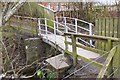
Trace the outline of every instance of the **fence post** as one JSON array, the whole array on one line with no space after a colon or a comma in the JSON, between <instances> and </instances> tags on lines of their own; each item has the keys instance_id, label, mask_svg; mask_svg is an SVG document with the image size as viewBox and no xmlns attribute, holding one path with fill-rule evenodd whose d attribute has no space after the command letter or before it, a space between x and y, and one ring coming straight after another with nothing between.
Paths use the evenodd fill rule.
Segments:
<instances>
[{"instance_id":1,"label":"fence post","mask_svg":"<svg viewBox=\"0 0 120 80\"><path fill-rule=\"evenodd\" d=\"M112 59L111 61L108 68L108 75L110 75L113 71L112 63L113 61ZM107 43L107 49L108 51L111 50L112 46L112 42L109 38L108 40Z\"/></svg>"},{"instance_id":2,"label":"fence post","mask_svg":"<svg viewBox=\"0 0 120 80\"><path fill-rule=\"evenodd\" d=\"M67 57L66 51L68 51L68 45L69 44L65 43L65 49L64 56ZM65 35L65 42L67 42L67 35Z\"/></svg>"},{"instance_id":3,"label":"fence post","mask_svg":"<svg viewBox=\"0 0 120 80\"><path fill-rule=\"evenodd\" d=\"M72 41L72 47L73 57L74 67L77 63L77 54L76 41L76 37L73 35L71 35Z\"/></svg>"},{"instance_id":4,"label":"fence post","mask_svg":"<svg viewBox=\"0 0 120 80\"><path fill-rule=\"evenodd\" d=\"M55 20L54 22L54 33L55 43L56 45L56 29Z\"/></svg>"},{"instance_id":5,"label":"fence post","mask_svg":"<svg viewBox=\"0 0 120 80\"><path fill-rule=\"evenodd\" d=\"M92 23L89 23L89 35L92 35ZM90 40L90 44L92 45L92 40Z\"/></svg>"},{"instance_id":6,"label":"fence post","mask_svg":"<svg viewBox=\"0 0 120 80\"><path fill-rule=\"evenodd\" d=\"M39 32L38 34L40 37L41 33L41 27L40 18L38 18L38 20Z\"/></svg>"},{"instance_id":7,"label":"fence post","mask_svg":"<svg viewBox=\"0 0 120 80\"><path fill-rule=\"evenodd\" d=\"M108 51L111 50L112 46L112 41L109 39L108 38L107 45L107 49Z\"/></svg>"},{"instance_id":8,"label":"fence post","mask_svg":"<svg viewBox=\"0 0 120 80\"><path fill-rule=\"evenodd\" d=\"M46 41L48 41L48 37L47 28L47 19L45 17L45 31L46 37Z\"/></svg>"},{"instance_id":9,"label":"fence post","mask_svg":"<svg viewBox=\"0 0 120 80\"><path fill-rule=\"evenodd\" d=\"M56 16L57 28L58 31L58 17Z\"/></svg>"}]
</instances>

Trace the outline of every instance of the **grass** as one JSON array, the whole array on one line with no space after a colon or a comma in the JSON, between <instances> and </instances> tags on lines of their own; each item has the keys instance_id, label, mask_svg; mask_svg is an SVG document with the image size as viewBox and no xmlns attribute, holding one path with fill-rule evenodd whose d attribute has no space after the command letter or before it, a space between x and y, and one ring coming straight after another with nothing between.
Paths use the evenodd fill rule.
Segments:
<instances>
[{"instance_id":1,"label":"grass","mask_svg":"<svg viewBox=\"0 0 120 80\"><path fill-rule=\"evenodd\" d=\"M29 3L30 4L26 3L25 3L23 7L21 7L21 9L19 11L19 15L28 16L36 17L39 18L39 17L42 18L47 18L51 20L54 20L54 12L51 11L39 5L37 4L39 3L33 2ZM51 22L49 21L47 22L49 26L53 26L54 24Z\"/></svg>"}]
</instances>

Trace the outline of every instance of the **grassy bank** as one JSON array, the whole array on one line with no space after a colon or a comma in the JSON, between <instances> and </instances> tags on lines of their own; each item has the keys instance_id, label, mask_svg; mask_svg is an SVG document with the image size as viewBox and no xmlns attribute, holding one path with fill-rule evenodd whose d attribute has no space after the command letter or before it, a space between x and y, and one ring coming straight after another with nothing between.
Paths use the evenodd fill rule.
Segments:
<instances>
[{"instance_id":1,"label":"grassy bank","mask_svg":"<svg viewBox=\"0 0 120 80\"><path fill-rule=\"evenodd\" d=\"M34 2L29 2L31 3L26 3L22 6L18 12L19 13L15 13L22 16L27 16L39 18L39 17L42 18L47 18L51 20L54 20L54 12L46 8L44 8L44 7L39 5L38 3ZM47 22L49 26L53 26L53 23L49 21ZM43 23L45 22L43 21L42 21Z\"/></svg>"}]
</instances>

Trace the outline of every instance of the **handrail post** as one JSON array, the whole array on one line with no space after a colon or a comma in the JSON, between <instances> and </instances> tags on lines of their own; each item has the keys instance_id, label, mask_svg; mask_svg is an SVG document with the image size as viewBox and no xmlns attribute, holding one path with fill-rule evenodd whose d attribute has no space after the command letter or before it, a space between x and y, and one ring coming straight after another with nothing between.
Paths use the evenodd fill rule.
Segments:
<instances>
[{"instance_id":1,"label":"handrail post","mask_svg":"<svg viewBox=\"0 0 120 80\"><path fill-rule=\"evenodd\" d=\"M68 33L68 30L66 22L67 22L66 19L66 17L64 17L65 27L65 32Z\"/></svg>"},{"instance_id":2,"label":"handrail post","mask_svg":"<svg viewBox=\"0 0 120 80\"><path fill-rule=\"evenodd\" d=\"M66 22L66 17L62 18L64 19L65 25L65 32L68 33L68 30ZM65 51L68 51L68 44L65 43ZM65 41L67 41L67 37L68 38L66 34L65 36ZM66 56L65 53L64 56Z\"/></svg>"},{"instance_id":3,"label":"handrail post","mask_svg":"<svg viewBox=\"0 0 120 80\"><path fill-rule=\"evenodd\" d=\"M76 18L75 20L75 32L77 35L78 31L78 23L77 25L78 20ZM76 41L78 41L78 38L76 38Z\"/></svg>"},{"instance_id":4,"label":"handrail post","mask_svg":"<svg viewBox=\"0 0 120 80\"><path fill-rule=\"evenodd\" d=\"M56 45L56 29L55 20L54 22L54 31L55 43Z\"/></svg>"},{"instance_id":5,"label":"handrail post","mask_svg":"<svg viewBox=\"0 0 120 80\"><path fill-rule=\"evenodd\" d=\"M89 23L89 35L92 35L92 23ZM92 40L90 40L90 44L92 45Z\"/></svg>"},{"instance_id":6,"label":"handrail post","mask_svg":"<svg viewBox=\"0 0 120 80\"><path fill-rule=\"evenodd\" d=\"M65 49L64 56L67 57L66 52L67 50L68 52L68 44L66 42L65 45ZM67 41L67 35L65 35L65 42Z\"/></svg>"},{"instance_id":7,"label":"handrail post","mask_svg":"<svg viewBox=\"0 0 120 80\"><path fill-rule=\"evenodd\" d=\"M38 18L38 20L39 32L38 34L40 37L41 33L41 27L40 18Z\"/></svg>"},{"instance_id":8,"label":"handrail post","mask_svg":"<svg viewBox=\"0 0 120 80\"><path fill-rule=\"evenodd\" d=\"M78 31L78 27L77 29L78 24L77 23L77 19L75 19L75 31L77 35Z\"/></svg>"},{"instance_id":9,"label":"handrail post","mask_svg":"<svg viewBox=\"0 0 120 80\"><path fill-rule=\"evenodd\" d=\"M77 62L77 52L76 41L76 37L73 35L71 35L72 41L72 46L73 58L74 66L76 66Z\"/></svg>"},{"instance_id":10,"label":"handrail post","mask_svg":"<svg viewBox=\"0 0 120 80\"><path fill-rule=\"evenodd\" d=\"M48 37L47 28L47 19L45 17L45 31L46 37L46 41L48 41Z\"/></svg>"},{"instance_id":11,"label":"handrail post","mask_svg":"<svg viewBox=\"0 0 120 80\"><path fill-rule=\"evenodd\" d=\"M56 16L57 28L58 31L58 17Z\"/></svg>"},{"instance_id":12,"label":"handrail post","mask_svg":"<svg viewBox=\"0 0 120 80\"><path fill-rule=\"evenodd\" d=\"M108 67L108 75L109 75L113 72L113 68L112 65L113 61L112 59ZM112 41L109 39L108 38L107 45L107 49L108 51L111 50L112 46Z\"/></svg>"}]
</instances>

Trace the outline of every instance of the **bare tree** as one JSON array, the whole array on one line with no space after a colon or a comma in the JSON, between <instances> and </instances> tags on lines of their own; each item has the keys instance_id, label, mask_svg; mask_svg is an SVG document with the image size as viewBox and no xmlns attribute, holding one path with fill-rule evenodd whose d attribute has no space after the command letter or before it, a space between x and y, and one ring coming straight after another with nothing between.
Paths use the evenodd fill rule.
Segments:
<instances>
[{"instance_id":1,"label":"bare tree","mask_svg":"<svg viewBox=\"0 0 120 80\"><path fill-rule=\"evenodd\" d=\"M14 13L23 5L26 0L20 0L17 2L0 2L0 26L2 26Z\"/></svg>"},{"instance_id":2,"label":"bare tree","mask_svg":"<svg viewBox=\"0 0 120 80\"><path fill-rule=\"evenodd\" d=\"M2 66L1 68L2 64L2 46L4 46L4 44L2 40L2 27L14 13L23 5L26 0L19 0L16 2L5 2L6 1L4 0L4 2L1 1L0 2L0 75L2 71Z\"/></svg>"}]
</instances>

